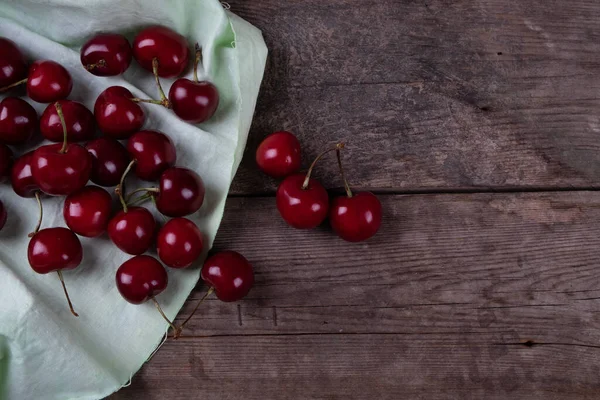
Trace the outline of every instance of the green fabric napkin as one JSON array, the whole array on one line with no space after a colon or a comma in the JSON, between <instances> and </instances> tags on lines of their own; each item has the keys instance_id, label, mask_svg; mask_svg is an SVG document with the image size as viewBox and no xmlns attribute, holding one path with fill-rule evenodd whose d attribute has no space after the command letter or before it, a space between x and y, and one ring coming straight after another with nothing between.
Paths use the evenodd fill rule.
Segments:
<instances>
[{"instance_id":1,"label":"green fabric napkin","mask_svg":"<svg viewBox=\"0 0 600 400\"><path fill-rule=\"evenodd\" d=\"M151 73L139 68L135 62L123 77L100 78L87 73L79 63L79 46L97 32L122 32L130 38L143 27L154 24L167 25L202 46L207 76L218 86L221 96L220 108L210 122L197 126L182 122L170 111L158 106L143 105L147 115L146 128L163 131L173 139L178 153L177 164L194 169L203 177L207 190L205 202L201 210L190 218L196 222L205 235L207 251L212 244L221 220L228 190L243 153L265 65L267 51L261 33L251 25L227 11L217 0L7 0L0 3L0 35L15 40L29 60L50 59L62 63L73 75L74 89L70 98L83 103L92 110L96 96L108 86L123 85L139 97L158 97ZM0 198L8 209L9 219L0 236L0 398L24 400L31 399L101 399L125 385L159 345L168 326L151 304L131 305L121 298L115 286L115 269L130 256L121 252L105 237L98 239L81 239L84 249L84 261L78 269L63 273L79 318L70 315L57 275L37 275L28 265L26 254L29 232L34 228L37 218L35 200L18 198L7 184L0 184ZM170 319L175 316L199 278L199 264L187 270L169 270L169 288L157 298ZM45 218L42 227L65 226L62 214L63 198L44 199ZM40 113L46 106L29 101ZM163 86L168 89L173 80L164 79ZM14 148L17 154L23 153L31 148ZM160 223L163 218L149 205ZM133 180L128 189L135 188Z\"/></svg>"}]
</instances>

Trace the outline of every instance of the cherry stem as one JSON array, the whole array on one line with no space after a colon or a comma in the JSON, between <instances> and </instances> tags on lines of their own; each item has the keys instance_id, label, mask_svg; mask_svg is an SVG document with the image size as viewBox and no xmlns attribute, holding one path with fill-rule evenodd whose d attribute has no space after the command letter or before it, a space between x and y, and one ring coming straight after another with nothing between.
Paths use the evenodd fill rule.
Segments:
<instances>
[{"instance_id":1,"label":"cherry stem","mask_svg":"<svg viewBox=\"0 0 600 400\"><path fill-rule=\"evenodd\" d=\"M160 305L157 300L153 297L151 298L155 305L157 309L166 322L167 322L174 331L177 332L177 329L171 321L164 313Z\"/></svg>"},{"instance_id":2,"label":"cherry stem","mask_svg":"<svg viewBox=\"0 0 600 400\"><path fill-rule=\"evenodd\" d=\"M59 102L55 102L54 105L61 123L63 131L63 145L59 152L59 153L63 154L66 153L68 145L67 130L66 124L63 111L61 106Z\"/></svg>"},{"instance_id":3,"label":"cherry stem","mask_svg":"<svg viewBox=\"0 0 600 400\"><path fill-rule=\"evenodd\" d=\"M318 161L325 155L330 152L335 151L339 151L339 150L344 148L345 144L341 142L337 144L336 143L335 147L326 150L317 156L316 158L310 166L305 179L302 186L302 190L306 190L308 188L312 172Z\"/></svg>"},{"instance_id":4,"label":"cherry stem","mask_svg":"<svg viewBox=\"0 0 600 400\"><path fill-rule=\"evenodd\" d=\"M36 226L33 232L29 233L28 237L32 237L39 232L39 231L41 227L43 216L43 208L40 196L40 192L36 190L35 195L35 197L37 201L39 210L40 211L38 221Z\"/></svg>"},{"instance_id":5,"label":"cherry stem","mask_svg":"<svg viewBox=\"0 0 600 400\"><path fill-rule=\"evenodd\" d=\"M164 101L151 99L145 99L135 98L131 98L130 100L137 103L147 103L159 105L164 105Z\"/></svg>"},{"instance_id":6,"label":"cherry stem","mask_svg":"<svg viewBox=\"0 0 600 400\"><path fill-rule=\"evenodd\" d=\"M129 164L124 172L122 176L119 184L115 189L115 191L118 196L122 206L124 212L127 213L128 211L128 206L126 201L124 197L125 188L124 186L124 182L127 175L131 170L137 161L134 158Z\"/></svg>"},{"instance_id":7,"label":"cherry stem","mask_svg":"<svg viewBox=\"0 0 600 400\"><path fill-rule=\"evenodd\" d=\"M79 316L75 311L74 309L63 278L62 271L57 269L57 273L61 282L63 289L65 295L71 312L75 317L79 317Z\"/></svg>"},{"instance_id":8,"label":"cherry stem","mask_svg":"<svg viewBox=\"0 0 600 400\"><path fill-rule=\"evenodd\" d=\"M139 201L142 197L148 196L148 198L153 195L150 193L159 193L161 189L157 188L138 188L130 193L126 198L126 201L128 204L136 193L145 192L147 192L147 194L143 196L142 196L135 201Z\"/></svg>"},{"instance_id":9,"label":"cherry stem","mask_svg":"<svg viewBox=\"0 0 600 400\"><path fill-rule=\"evenodd\" d=\"M202 51L198 43L196 43L195 46L195 59L194 66L193 70L194 82L198 83L199 82L198 75L198 67L202 60Z\"/></svg>"},{"instance_id":10,"label":"cherry stem","mask_svg":"<svg viewBox=\"0 0 600 400\"><path fill-rule=\"evenodd\" d=\"M20 85L27 82L27 80L29 79L25 78L7 86L0 88L0 93L6 91L7 91L12 88Z\"/></svg>"},{"instance_id":11,"label":"cherry stem","mask_svg":"<svg viewBox=\"0 0 600 400\"><path fill-rule=\"evenodd\" d=\"M86 67L85 67L87 71L91 71L96 68L100 67L101 68L106 66L106 62L103 58L96 63L86 65Z\"/></svg>"},{"instance_id":12,"label":"cherry stem","mask_svg":"<svg viewBox=\"0 0 600 400\"><path fill-rule=\"evenodd\" d=\"M214 291L214 287L210 287L206 294L199 300L194 309L192 312L183 323L179 326L175 332L175 334L174 338L176 339L180 336L181 332L186 324L189 322L198 309L200 305L204 302L205 299L211 295Z\"/></svg>"},{"instance_id":13,"label":"cherry stem","mask_svg":"<svg viewBox=\"0 0 600 400\"><path fill-rule=\"evenodd\" d=\"M162 87L158 73L158 66L159 62L157 58L155 57L152 61L153 72L158 89L162 100L159 104L160 104L167 108L171 108L171 105L169 100L165 94Z\"/></svg>"},{"instance_id":14,"label":"cherry stem","mask_svg":"<svg viewBox=\"0 0 600 400\"><path fill-rule=\"evenodd\" d=\"M138 197L138 198L132 200L132 192L126 199L126 201L128 205L128 207L130 207L138 203L140 203L150 199L152 197L152 193L148 193Z\"/></svg>"},{"instance_id":15,"label":"cherry stem","mask_svg":"<svg viewBox=\"0 0 600 400\"><path fill-rule=\"evenodd\" d=\"M353 196L353 194L346 179L342 163L341 156L341 149L337 149L336 152L340 173L344 183L345 190L347 194L348 198L354 197Z\"/></svg>"}]
</instances>

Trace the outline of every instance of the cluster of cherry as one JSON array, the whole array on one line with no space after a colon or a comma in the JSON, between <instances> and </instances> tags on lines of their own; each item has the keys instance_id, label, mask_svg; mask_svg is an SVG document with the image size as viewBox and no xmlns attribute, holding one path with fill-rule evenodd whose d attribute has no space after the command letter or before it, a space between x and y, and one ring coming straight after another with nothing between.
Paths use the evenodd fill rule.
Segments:
<instances>
[{"instance_id":1,"label":"cluster of cherry","mask_svg":"<svg viewBox=\"0 0 600 400\"><path fill-rule=\"evenodd\" d=\"M333 230L343 239L350 242L358 242L366 240L375 235L381 226L382 216L382 208L379 199L372 192L362 192L354 194L351 190L345 177L340 153L345 144L340 143L318 155L311 165L306 175L297 173L301 166L301 147L299 141L292 133L285 131L279 131L267 136L259 146L256 153L256 161L260 169L266 174L275 178L285 178L279 185L276 195L277 207L283 219L291 226L298 229L311 229L321 225L328 216ZM347 196L336 196L330 203L327 191L319 181L311 177L312 172L319 160L326 154L332 151L336 152L339 168Z\"/></svg>"},{"instance_id":2,"label":"cluster of cherry","mask_svg":"<svg viewBox=\"0 0 600 400\"><path fill-rule=\"evenodd\" d=\"M196 262L204 250L202 233L194 223L185 217L198 211L203 204L205 189L201 176L189 169L175 166L176 150L170 138L162 132L141 129L146 116L139 103L155 103L172 109L179 118L191 123L205 122L216 112L219 100L218 90L211 82L198 80L201 51L197 44L194 63L194 81L179 77L171 86L168 97L163 93L159 77L177 77L188 67L190 51L187 39L166 27L154 26L139 32L131 46L126 38L117 34L101 34L88 41L81 49L81 61L84 68L97 76L111 76L123 73L134 58L144 68L153 72L162 100L137 99L123 86L108 87L96 100L93 114L82 104L67 99L73 88L72 76L62 65L50 60L35 61L29 68L22 53L12 41L0 37L0 93L26 83L27 96L38 103L49 103L38 122L37 113L27 101L17 97L7 97L0 102L0 181L9 176L14 192L21 197L36 197L40 210L40 217L28 247L28 260L33 270L41 275L57 271L71 311L76 317L61 271L77 268L83 259L82 245L77 235L94 238L106 232L114 244L124 252L134 256L119 267L116 273L116 285L122 296L131 303L138 304L151 300L173 329L176 337L193 314L177 328L164 314L155 297L167 287L168 275L162 264L154 258L143 254L155 245L159 259L170 268L187 268ZM211 255L202 268L202 277L210 289L200 302L213 292L223 301L237 301L247 294L254 282L253 268L243 256L232 250ZM43 213L41 198L45 195L66 196L63 212L68 229L60 227L41 229ZM13 160L12 146L24 145L34 136L38 129L46 140L59 143L44 145ZM159 186L125 192L124 181L130 171L143 181L159 181ZM136 204L152 200L160 213L172 218L159 229L151 211ZM99 186L115 187L122 209L113 214L111 194ZM8 216L5 208L0 200L0 230L4 227ZM104 136L95 139L96 123ZM76 142L90 141L84 147ZM118 141L128 139L126 147ZM86 186L90 180L98 186Z\"/></svg>"}]
</instances>

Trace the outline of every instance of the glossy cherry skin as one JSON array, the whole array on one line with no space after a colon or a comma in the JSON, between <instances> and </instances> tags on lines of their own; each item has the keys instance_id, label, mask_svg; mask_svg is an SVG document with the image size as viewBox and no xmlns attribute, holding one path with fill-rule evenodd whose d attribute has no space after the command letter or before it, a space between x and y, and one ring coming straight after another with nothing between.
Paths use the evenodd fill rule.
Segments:
<instances>
[{"instance_id":1,"label":"glossy cherry skin","mask_svg":"<svg viewBox=\"0 0 600 400\"><path fill-rule=\"evenodd\" d=\"M382 216L382 207L380 202L376 196L369 192L360 192L351 197L343 196L337 197L332 200L329 215L330 222L334 231L343 239L350 242L358 242L366 240L375 235L381 226Z\"/></svg>"},{"instance_id":2,"label":"glossy cherry skin","mask_svg":"<svg viewBox=\"0 0 600 400\"><path fill-rule=\"evenodd\" d=\"M4 181L10 174L13 163L13 154L10 148L6 145L0 143L0 182Z\"/></svg>"},{"instance_id":3,"label":"glossy cherry skin","mask_svg":"<svg viewBox=\"0 0 600 400\"><path fill-rule=\"evenodd\" d=\"M190 54L188 42L185 37L166 27L162 26L152 26L141 31L135 38L133 44L133 54L135 58L142 67L149 71L153 70L152 62L154 58L158 58L158 76L166 78L179 76L184 71L188 64Z\"/></svg>"},{"instance_id":4,"label":"glossy cherry skin","mask_svg":"<svg viewBox=\"0 0 600 400\"><path fill-rule=\"evenodd\" d=\"M33 154L32 161L32 174L36 183L44 193L57 196L64 195L68 195L81 189L88 183L91 172L92 162L91 157L85 148L76 144L69 144L65 153L61 153L62 144L53 144L39 147Z\"/></svg>"},{"instance_id":5,"label":"glossy cherry skin","mask_svg":"<svg viewBox=\"0 0 600 400\"><path fill-rule=\"evenodd\" d=\"M0 142L12 145L18 145L23 144L31 138L37 129L38 123L38 117L34 108L24 100L14 97L8 97L0 102Z\"/></svg>"},{"instance_id":6,"label":"glossy cherry skin","mask_svg":"<svg viewBox=\"0 0 600 400\"><path fill-rule=\"evenodd\" d=\"M252 266L245 257L234 251L223 251L210 256L205 262L201 271L201 278L208 284L214 288L216 296L222 301L227 302L238 301L247 295L254 283L254 275Z\"/></svg>"},{"instance_id":7,"label":"glossy cherry skin","mask_svg":"<svg viewBox=\"0 0 600 400\"><path fill-rule=\"evenodd\" d=\"M219 92L215 85L207 81L195 82L184 78L180 78L175 81L170 88L168 96L174 113L181 119L194 124L204 122L211 118L217 110L219 103Z\"/></svg>"},{"instance_id":8,"label":"glossy cherry skin","mask_svg":"<svg viewBox=\"0 0 600 400\"><path fill-rule=\"evenodd\" d=\"M27 94L34 101L42 103L49 103L64 99L70 95L73 85L72 78L68 71L61 65L53 61L36 61L30 66L27 81Z\"/></svg>"},{"instance_id":9,"label":"glossy cherry skin","mask_svg":"<svg viewBox=\"0 0 600 400\"><path fill-rule=\"evenodd\" d=\"M27 74L27 66L25 58L15 43L8 39L0 36L0 88L10 85L26 78Z\"/></svg>"},{"instance_id":10,"label":"glossy cherry skin","mask_svg":"<svg viewBox=\"0 0 600 400\"><path fill-rule=\"evenodd\" d=\"M136 160L135 169L135 174L141 179L149 181L153 181L158 180L163 172L168 168L173 166L176 161L176 152L175 147L171 139L163 133L156 131L145 130L138 132L131 136L127 144L127 149L131 158Z\"/></svg>"},{"instance_id":11,"label":"glossy cherry skin","mask_svg":"<svg viewBox=\"0 0 600 400\"><path fill-rule=\"evenodd\" d=\"M33 151L25 154L18 158L14 163L11 173L11 181L14 192L18 195L25 198L34 197L36 192L38 192L40 189L33 177L32 172Z\"/></svg>"},{"instance_id":12,"label":"glossy cherry skin","mask_svg":"<svg viewBox=\"0 0 600 400\"><path fill-rule=\"evenodd\" d=\"M111 216L112 202L112 196L105 190L96 186L88 186L66 197L63 209L63 213L66 224L75 233L85 237L97 237L106 231Z\"/></svg>"},{"instance_id":13,"label":"glossy cherry skin","mask_svg":"<svg viewBox=\"0 0 600 400\"><path fill-rule=\"evenodd\" d=\"M275 178L282 178L298 171L301 166L301 146L296 136L289 132L285 131L280 131L271 134L263 140L257 149L256 154L256 161L260 169L266 174Z\"/></svg>"},{"instance_id":14,"label":"glossy cherry skin","mask_svg":"<svg viewBox=\"0 0 600 400\"><path fill-rule=\"evenodd\" d=\"M94 183L101 186L109 187L118 185L122 176L130 161L129 154L123 145L116 140L108 137L102 137L87 143L85 147L92 157L92 167L90 179Z\"/></svg>"},{"instance_id":15,"label":"glossy cherry skin","mask_svg":"<svg viewBox=\"0 0 600 400\"><path fill-rule=\"evenodd\" d=\"M157 252L161 261L168 266L174 268L186 268L193 264L200 256L203 250L203 244L202 233L193 222L185 218L175 218L168 221L160 230L157 237Z\"/></svg>"},{"instance_id":16,"label":"glossy cherry skin","mask_svg":"<svg viewBox=\"0 0 600 400\"><path fill-rule=\"evenodd\" d=\"M2 230L5 225L7 221L7 211L2 201L0 199L0 230Z\"/></svg>"},{"instance_id":17,"label":"glossy cherry skin","mask_svg":"<svg viewBox=\"0 0 600 400\"><path fill-rule=\"evenodd\" d=\"M203 203L205 192L205 188L202 180L200 176L190 169L179 167L171 167L160 176L159 191L156 195L156 206L159 212L170 217L180 217L192 214L199 210Z\"/></svg>"},{"instance_id":18,"label":"glossy cherry skin","mask_svg":"<svg viewBox=\"0 0 600 400\"><path fill-rule=\"evenodd\" d=\"M119 291L124 299L133 304L141 304L156 296L166 289L168 282L168 276L166 271L160 262L151 256L143 255L138 255L123 263L118 269L116 275L116 284Z\"/></svg>"},{"instance_id":19,"label":"glossy cherry skin","mask_svg":"<svg viewBox=\"0 0 600 400\"><path fill-rule=\"evenodd\" d=\"M283 219L291 226L298 229L311 229L320 225L327 216L329 205L329 201L327 192L323 186L317 181L311 178L306 189L301 188L306 177L302 174L294 174L282 181L278 188L276 195L276 199L277 207Z\"/></svg>"},{"instance_id":20,"label":"glossy cherry skin","mask_svg":"<svg viewBox=\"0 0 600 400\"><path fill-rule=\"evenodd\" d=\"M36 273L43 274L65 269L68 270L73 269L80 265L83 258L83 249L80 241L76 235L71 230L61 227L55 227L41 230L34 235L29 242L28 251L28 259L31 267Z\"/></svg>"},{"instance_id":21,"label":"glossy cherry skin","mask_svg":"<svg viewBox=\"0 0 600 400\"><path fill-rule=\"evenodd\" d=\"M129 207L127 212L120 211L109 221L108 228L108 235L115 245L124 252L133 255L138 255L143 253L149 249L154 241L156 230L156 223L153 216L147 209L140 207Z\"/></svg>"},{"instance_id":22,"label":"glossy cherry skin","mask_svg":"<svg viewBox=\"0 0 600 400\"><path fill-rule=\"evenodd\" d=\"M97 76L115 76L124 73L128 68L132 59L132 51L131 46L126 38L119 34L106 33L97 35L86 42L82 47L80 53L80 59L83 66L91 73Z\"/></svg>"},{"instance_id":23,"label":"glossy cherry skin","mask_svg":"<svg viewBox=\"0 0 600 400\"><path fill-rule=\"evenodd\" d=\"M131 100L134 97L128 89L120 86L112 86L103 91L96 100L94 108L94 114L99 128L105 135L117 139L124 139L128 138L134 133L140 130L143 125L145 119L145 115L143 110L139 104Z\"/></svg>"},{"instance_id":24,"label":"glossy cherry skin","mask_svg":"<svg viewBox=\"0 0 600 400\"><path fill-rule=\"evenodd\" d=\"M95 131L95 120L91 111L86 108L83 104L69 100L61 100L57 102L62 107L67 133L67 140L70 142L78 142L90 140L94 137ZM42 114L40 120L40 130L43 136L48 140L54 142L63 142L63 128L54 102L48 105Z\"/></svg>"}]
</instances>

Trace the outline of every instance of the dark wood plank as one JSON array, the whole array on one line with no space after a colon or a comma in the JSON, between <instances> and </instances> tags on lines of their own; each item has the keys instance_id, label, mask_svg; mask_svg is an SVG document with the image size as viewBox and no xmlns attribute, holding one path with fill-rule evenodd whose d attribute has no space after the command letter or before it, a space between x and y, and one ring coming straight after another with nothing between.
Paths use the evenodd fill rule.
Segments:
<instances>
[{"instance_id":1,"label":"dark wood plank","mask_svg":"<svg viewBox=\"0 0 600 400\"><path fill-rule=\"evenodd\" d=\"M324 227L309 232L290 229L279 218L272 198L230 198L215 248L240 250L256 265L256 286L245 301L232 305L210 299L188 326L185 340L169 341L115 399L144 398L367 398L480 399L526 398L530 399L595 398L600 387L600 262L600 193L594 192L383 196L385 220L379 235L364 244L346 244ZM177 321L186 316L205 288L197 287Z\"/></svg>"},{"instance_id":2,"label":"dark wood plank","mask_svg":"<svg viewBox=\"0 0 600 400\"><path fill-rule=\"evenodd\" d=\"M317 0L259 1L231 0L231 9L263 30L270 52L266 75L244 161L231 190L236 194L273 193L277 184L255 169L254 150L265 135L279 129L290 129L298 135L305 149L305 166L322 148L336 140L347 141L350 179L358 187L397 192L429 190L509 188L600 187L600 156L598 141L600 133L600 83L596 77L600 66L600 3L594 0L553 1L545 0L430 0L378 1L348 0L321 1ZM316 173L330 187L341 187L334 162L323 163Z\"/></svg>"}]
</instances>

